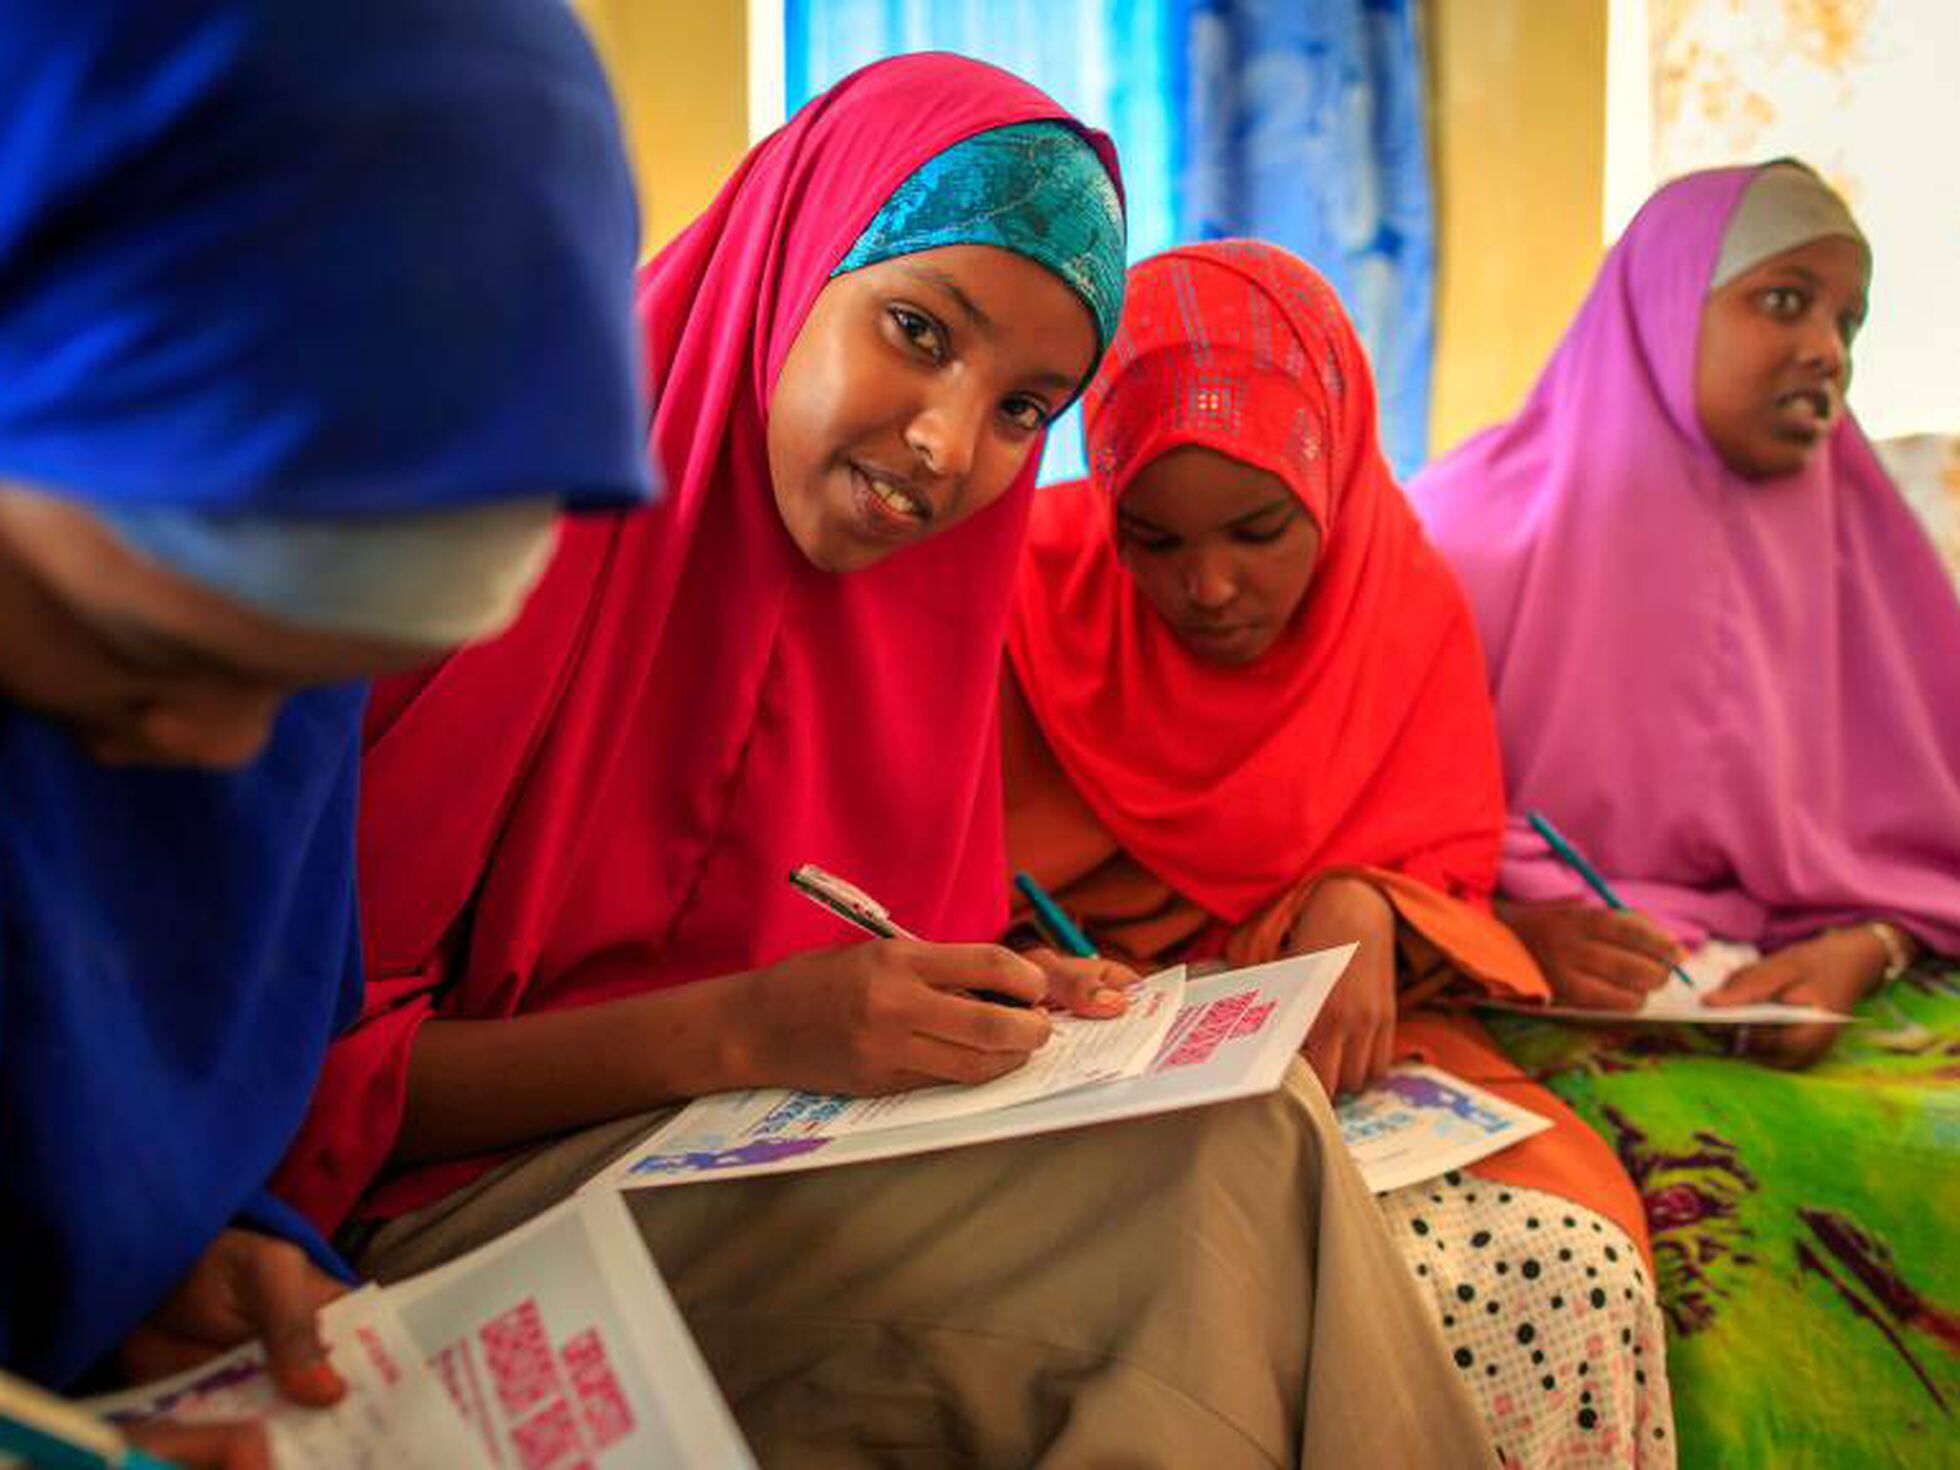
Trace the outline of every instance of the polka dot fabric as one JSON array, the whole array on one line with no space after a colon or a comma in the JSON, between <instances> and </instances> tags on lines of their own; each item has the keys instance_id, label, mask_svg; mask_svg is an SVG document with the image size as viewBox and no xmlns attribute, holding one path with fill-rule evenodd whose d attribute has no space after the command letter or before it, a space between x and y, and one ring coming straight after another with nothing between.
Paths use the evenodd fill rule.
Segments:
<instances>
[{"instance_id":1,"label":"polka dot fabric","mask_svg":"<svg viewBox=\"0 0 1960 1470\"><path fill-rule=\"evenodd\" d=\"M1501 1460L1506 1467L1630 1467L1663 1470L1676 1464L1670 1394L1665 1371L1663 1325L1651 1279L1636 1247L1615 1224L1556 1195L1454 1173L1380 1197L1379 1202L1394 1239L1438 1312L1447 1349L1484 1407Z\"/></svg>"}]
</instances>

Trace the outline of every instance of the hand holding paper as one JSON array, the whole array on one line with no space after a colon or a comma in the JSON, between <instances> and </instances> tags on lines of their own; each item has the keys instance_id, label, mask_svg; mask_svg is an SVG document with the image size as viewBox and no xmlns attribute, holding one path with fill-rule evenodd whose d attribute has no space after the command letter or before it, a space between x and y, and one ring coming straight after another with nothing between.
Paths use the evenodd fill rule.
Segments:
<instances>
[{"instance_id":1,"label":"hand holding paper","mask_svg":"<svg viewBox=\"0 0 1960 1470\"><path fill-rule=\"evenodd\" d=\"M1634 1009L1558 1004L1539 1006L1493 1001L1477 1003L1484 1008L1575 1020L1611 1023L1664 1022L1706 1025L1837 1026L1851 1021L1849 1016L1813 1005L1772 1001L1714 1006L1707 1000L1732 975L1761 958L1754 946L1711 940L1692 953L1682 965L1688 983L1657 987Z\"/></svg>"},{"instance_id":2,"label":"hand holding paper","mask_svg":"<svg viewBox=\"0 0 1960 1470\"><path fill-rule=\"evenodd\" d=\"M167 1417L186 1427L247 1418L263 1424L275 1470L463 1470L576 1464L602 1470L658 1465L684 1470L749 1470L753 1462L619 1198L588 1194L551 1210L465 1257L386 1290L370 1287L341 1298L320 1314L321 1334L347 1392L332 1408L303 1408L280 1397L263 1349L254 1343L172 1378L81 1406L137 1433Z\"/></svg>"},{"instance_id":3,"label":"hand holding paper","mask_svg":"<svg viewBox=\"0 0 1960 1470\"><path fill-rule=\"evenodd\" d=\"M1816 1061L1830 1048L1839 1033L1837 1023L1868 993L1882 974L1888 956L1876 938L1859 929L1829 931L1743 965L1706 994L1710 1010L1756 1010L1767 1004L1823 1012L1834 1019L1808 1024L1794 1024L1747 1036L1743 1050L1753 1057L1775 1065L1801 1067Z\"/></svg>"},{"instance_id":4,"label":"hand holding paper","mask_svg":"<svg viewBox=\"0 0 1960 1470\"><path fill-rule=\"evenodd\" d=\"M1064 1070L1075 1075L1104 1065L1092 1047L1136 1042L1145 1025L1157 1038L1132 1076L1054 1090L1009 1104L1006 1091L991 1094L983 1112L956 1103L936 1118L907 1115L903 1099L874 1100L756 1091L702 1098L661 1127L585 1186L588 1191L647 1188L869 1161L1133 1118L1273 1091L1278 1086L1317 1012L1354 952L1349 945L1187 983L1181 967L1146 980L1123 1021L1057 1021L1057 1028L1078 1027L1091 1050L1071 1054Z\"/></svg>"}]
</instances>

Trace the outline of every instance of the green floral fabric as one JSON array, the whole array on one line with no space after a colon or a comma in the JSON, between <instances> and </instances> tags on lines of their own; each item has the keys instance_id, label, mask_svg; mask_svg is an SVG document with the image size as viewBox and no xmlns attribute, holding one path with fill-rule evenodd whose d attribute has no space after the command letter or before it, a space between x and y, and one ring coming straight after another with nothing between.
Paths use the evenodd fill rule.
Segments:
<instances>
[{"instance_id":1,"label":"green floral fabric","mask_svg":"<svg viewBox=\"0 0 1960 1470\"><path fill-rule=\"evenodd\" d=\"M1669 1357L1682 1466L1927 1467L1960 1464L1960 968L1941 962L1920 966L1867 1002L1831 1054L1807 1072L1777 1071L1725 1055L1723 1032L1659 1027L1589 1028L1508 1016L1492 1022L1502 1045L1611 1141L1644 1196L1669 1336Z\"/></svg>"}]
</instances>

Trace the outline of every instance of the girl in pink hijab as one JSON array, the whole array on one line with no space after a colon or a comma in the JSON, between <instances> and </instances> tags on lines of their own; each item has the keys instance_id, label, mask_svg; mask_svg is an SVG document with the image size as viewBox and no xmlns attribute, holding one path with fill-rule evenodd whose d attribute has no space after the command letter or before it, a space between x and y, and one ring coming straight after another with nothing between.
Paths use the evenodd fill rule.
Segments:
<instances>
[{"instance_id":1,"label":"girl in pink hijab","mask_svg":"<svg viewBox=\"0 0 1960 1470\"><path fill-rule=\"evenodd\" d=\"M1470 593L1487 653L1513 813L1500 882L1513 923L1566 1001L1632 1009L1688 947L1714 937L1761 950L1718 991L1717 1004L1774 999L1846 1011L1923 949L1960 952L1960 604L1929 543L1844 404L1854 338L1866 310L1870 250L1843 203L1805 166L1788 162L1692 174L1658 191L1625 232L1520 415L1470 441L1417 478L1410 494ZM1542 811L1591 859L1632 912L1603 910L1521 818ZM1838 1027L1759 1028L1749 1049L1786 1065L1815 1060Z\"/></svg>"},{"instance_id":2,"label":"girl in pink hijab","mask_svg":"<svg viewBox=\"0 0 1960 1470\"><path fill-rule=\"evenodd\" d=\"M361 1018L339 1040L278 1184L370 1274L390 1280L453 1256L561 1199L686 1098L758 1086L861 1095L1006 1073L1048 1038L1043 1010L992 1003L978 990L1120 1012L1122 995L1086 987L1117 969L988 945L1006 922L996 703L1004 624L1045 429L1088 380L1121 311L1122 219L1113 149L1029 85L976 61L924 53L880 62L837 84L749 154L705 213L643 270L638 310L657 407L650 433L670 492L656 511L573 527L525 614L505 637L375 690L362 773L361 888L370 977ZM1043 1139L769 1178L694 1183L635 1195L636 1221L763 1465L1386 1464L1489 1465L1487 1438L1324 1104L1299 1082L1271 1098ZM805 860L860 882L923 940L863 940L784 881Z\"/></svg>"}]
</instances>

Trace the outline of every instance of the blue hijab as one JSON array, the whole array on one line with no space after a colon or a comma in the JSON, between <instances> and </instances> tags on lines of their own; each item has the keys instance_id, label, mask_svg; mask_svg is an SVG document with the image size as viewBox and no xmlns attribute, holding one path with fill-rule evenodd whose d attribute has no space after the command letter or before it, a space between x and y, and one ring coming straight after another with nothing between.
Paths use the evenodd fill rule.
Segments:
<instances>
[{"instance_id":1,"label":"blue hijab","mask_svg":"<svg viewBox=\"0 0 1960 1470\"><path fill-rule=\"evenodd\" d=\"M96 507L265 516L393 515L543 493L590 505L630 504L647 494L646 441L631 300L637 218L611 101L590 46L560 0L0 0L0 474ZM99 768L53 725L0 703L0 1364L56 1386L74 1384L168 1294L223 1227L251 1223L332 1255L262 1189L301 1117L330 1035L358 1010L361 985L352 839L363 689L341 686L292 698L253 766L219 774Z\"/></svg>"}]
</instances>

